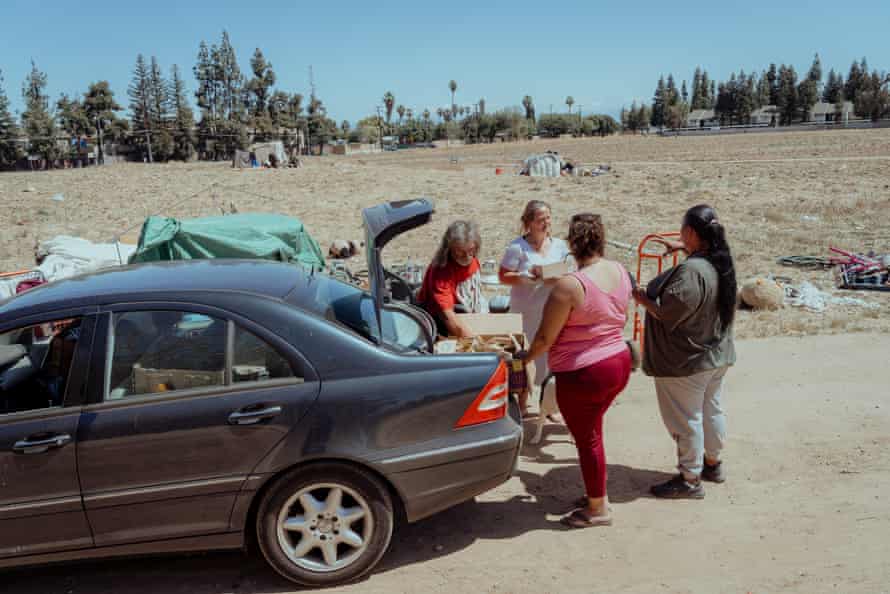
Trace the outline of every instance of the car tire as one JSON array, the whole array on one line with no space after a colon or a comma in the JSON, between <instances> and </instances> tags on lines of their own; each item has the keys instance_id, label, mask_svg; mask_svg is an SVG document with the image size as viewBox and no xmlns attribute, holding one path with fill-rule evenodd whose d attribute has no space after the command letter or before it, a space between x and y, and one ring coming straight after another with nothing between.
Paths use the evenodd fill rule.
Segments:
<instances>
[{"instance_id":1,"label":"car tire","mask_svg":"<svg viewBox=\"0 0 890 594\"><path fill-rule=\"evenodd\" d=\"M384 555L390 544L394 522L393 504L388 489L372 474L359 468L333 463L323 463L292 471L277 480L265 494L257 510L257 542L265 559L280 575L300 585L317 587L338 585L357 579L371 570Z\"/></svg>"}]
</instances>

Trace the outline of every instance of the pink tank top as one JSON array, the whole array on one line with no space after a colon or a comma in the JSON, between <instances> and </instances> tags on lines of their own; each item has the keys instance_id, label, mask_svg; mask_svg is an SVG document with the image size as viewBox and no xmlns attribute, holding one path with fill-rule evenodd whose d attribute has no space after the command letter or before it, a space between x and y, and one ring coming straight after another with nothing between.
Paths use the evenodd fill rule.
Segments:
<instances>
[{"instance_id":1,"label":"pink tank top","mask_svg":"<svg viewBox=\"0 0 890 594\"><path fill-rule=\"evenodd\" d=\"M572 274L582 284L585 296L583 305L572 310L566 323L549 352L548 357L549 368L555 372L572 371L586 367L620 353L626 348L623 336L623 330L627 317L627 309L631 292L631 283L627 271L620 264L614 263L620 270L620 282L614 290L608 293L599 288L587 275L580 271Z\"/></svg>"}]
</instances>

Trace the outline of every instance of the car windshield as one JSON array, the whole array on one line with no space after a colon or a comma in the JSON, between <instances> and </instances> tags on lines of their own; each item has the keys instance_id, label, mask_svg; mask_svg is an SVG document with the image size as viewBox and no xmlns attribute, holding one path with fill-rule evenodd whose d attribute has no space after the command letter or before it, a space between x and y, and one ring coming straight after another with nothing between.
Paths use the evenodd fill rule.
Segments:
<instances>
[{"instance_id":1,"label":"car windshield","mask_svg":"<svg viewBox=\"0 0 890 594\"><path fill-rule=\"evenodd\" d=\"M422 327L411 317L401 312L383 309L383 330L382 335L376 317L373 298L370 294L354 286L322 274L315 274L308 278L305 284L301 283L286 298L288 302L330 321L343 325L375 343L386 345L400 351L421 351L427 348L427 344Z\"/></svg>"}]
</instances>

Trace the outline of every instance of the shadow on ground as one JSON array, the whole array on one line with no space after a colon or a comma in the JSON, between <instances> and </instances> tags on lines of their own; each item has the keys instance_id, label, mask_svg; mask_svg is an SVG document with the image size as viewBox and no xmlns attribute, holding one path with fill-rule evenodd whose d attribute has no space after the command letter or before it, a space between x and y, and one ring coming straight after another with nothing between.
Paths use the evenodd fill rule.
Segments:
<instances>
[{"instance_id":1,"label":"shadow on ground","mask_svg":"<svg viewBox=\"0 0 890 594\"><path fill-rule=\"evenodd\" d=\"M226 593L277 594L299 590L293 584L281 578L266 566L258 552L243 553L233 552L89 562L42 568L27 568L0 573L3 591L19 594L220 594ZM464 550L478 540L507 540L535 531L567 530L558 522L559 516L572 510L572 502L584 492L576 458L556 459L539 451L539 446L525 446L522 455L536 462L552 465L543 475L521 468L517 473L526 493L501 501L469 501L413 525L402 525L396 532L390 549L374 573L390 572ZM610 499L615 504L623 504L648 496L648 487L671 476L665 473L612 464L608 466ZM559 435L560 427L550 427L549 436Z\"/></svg>"}]
</instances>

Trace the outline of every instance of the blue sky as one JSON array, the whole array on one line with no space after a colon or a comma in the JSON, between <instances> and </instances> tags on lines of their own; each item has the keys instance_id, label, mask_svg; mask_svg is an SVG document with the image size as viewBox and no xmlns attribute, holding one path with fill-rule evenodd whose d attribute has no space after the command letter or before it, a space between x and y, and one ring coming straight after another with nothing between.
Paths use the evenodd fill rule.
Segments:
<instances>
[{"instance_id":1,"label":"blue sky","mask_svg":"<svg viewBox=\"0 0 890 594\"><path fill-rule=\"evenodd\" d=\"M229 32L243 71L249 73L249 58L259 46L278 74L278 89L308 94L308 67L313 66L317 91L332 118L356 120L373 112L384 92L391 89L399 103L419 111L450 105L449 79L458 81L457 104L468 106L483 96L489 109L519 105L524 94L533 95L538 113L565 110L564 98L571 94L583 112L615 113L635 99L649 101L659 75L673 72L678 81L690 79L697 64L721 81L740 68L761 71L772 61L793 64L800 74L808 69L815 52L821 53L825 75L832 66L846 74L852 60L867 56L871 68L890 69L890 1L866 0L849 5L832 0L783 3L776 1L670 3L662 2L500 2L353 2L217 1L159 0L143 3L116 1L3 0L4 18L0 24L0 68L13 109L22 109L21 85L33 59L48 76L48 90L54 101L60 93L81 94L92 81L108 79L120 103L126 103L126 90L137 54L154 55L166 71L174 62L186 73L190 92L195 85L191 72L200 40L217 43L224 28Z\"/></svg>"}]
</instances>

